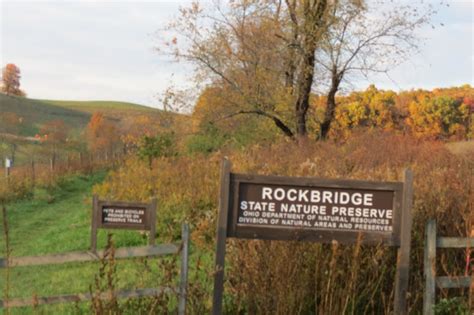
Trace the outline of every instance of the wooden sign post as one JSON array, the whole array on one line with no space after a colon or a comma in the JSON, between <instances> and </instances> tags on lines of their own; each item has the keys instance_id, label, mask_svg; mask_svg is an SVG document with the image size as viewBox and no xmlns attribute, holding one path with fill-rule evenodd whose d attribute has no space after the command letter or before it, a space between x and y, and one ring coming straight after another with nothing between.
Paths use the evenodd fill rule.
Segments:
<instances>
[{"instance_id":1,"label":"wooden sign post","mask_svg":"<svg viewBox=\"0 0 474 315\"><path fill-rule=\"evenodd\" d=\"M397 271L395 285L395 314L407 314L406 300L408 285L409 258L411 235L412 172L406 169L404 182L381 182L346 180L335 180L311 178L268 176L230 173L231 163L225 159L222 165L218 223L213 302L213 315L222 314L222 306L226 241L228 237L251 239L310 241L324 243L338 242L346 244L356 243L360 234L362 244L382 244L398 248Z\"/></svg>"},{"instance_id":2,"label":"wooden sign post","mask_svg":"<svg viewBox=\"0 0 474 315\"><path fill-rule=\"evenodd\" d=\"M8 158L5 158L5 177L8 178L9 178L10 172L10 170L12 166L12 160Z\"/></svg>"},{"instance_id":3,"label":"wooden sign post","mask_svg":"<svg viewBox=\"0 0 474 315\"><path fill-rule=\"evenodd\" d=\"M142 203L137 203L114 201L99 200L97 195L93 195L93 208L91 226L91 249L94 253L97 248L97 228L112 229L144 230L150 232L149 239L149 245L155 245L156 223L156 214L157 202L156 198L153 198L150 204Z\"/></svg>"}]
</instances>

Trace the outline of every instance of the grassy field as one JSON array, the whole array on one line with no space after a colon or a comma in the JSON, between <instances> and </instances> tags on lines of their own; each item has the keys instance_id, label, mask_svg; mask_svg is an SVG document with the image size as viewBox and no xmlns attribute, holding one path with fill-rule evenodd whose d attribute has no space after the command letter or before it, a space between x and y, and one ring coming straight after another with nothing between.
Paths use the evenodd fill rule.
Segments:
<instances>
[{"instance_id":1,"label":"grassy field","mask_svg":"<svg viewBox=\"0 0 474 315\"><path fill-rule=\"evenodd\" d=\"M109 101L78 101L56 100L42 100L50 104L68 109L72 109L85 112L93 112L98 110L111 111L124 111L122 110L136 111L151 112L156 111L156 109L149 107L132 103L125 102Z\"/></svg>"},{"instance_id":2,"label":"grassy field","mask_svg":"<svg viewBox=\"0 0 474 315\"><path fill-rule=\"evenodd\" d=\"M106 173L102 172L91 176L74 176L62 180L56 188L35 190L34 198L7 205L10 241L13 256L38 255L83 250L87 250L90 243L90 224L91 192L92 186L104 179ZM99 270L99 263L71 263L62 265L27 267L18 267L10 270L11 285L9 295L13 298L29 298L34 295L43 296L89 292L89 286L94 283L94 276ZM156 287L160 273L157 262L158 258L148 259L148 266L144 265L140 259L119 261L117 267L117 287L127 289L138 287ZM115 247L136 246L146 245L147 238L134 231L114 231ZM43 312L60 314L72 312L72 304L64 304L53 306L44 306L40 308ZM106 243L107 230L99 230L98 241L98 248L103 248ZM5 256L4 232L1 226L0 256ZM5 286L6 270L0 269L0 280L2 292ZM13 309L12 314L20 314L33 312L31 308ZM82 303L81 308L87 308L87 303Z\"/></svg>"},{"instance_id":3,"label":"grassy field","mask_svg":"<svg viewBox=\"0 0 474 315\"><path fill-rule=\"evenodd\" d=\"M50 100L39 100L5 95L0 93L0 113L5 112L12 112L23 118L19 134L23 136L34 136L45 122L53 120L63 120L67 125L73 129L81 130L86 126L90 119L92 113L98 111L103 112L105 116L114 119L118 119L132 115L147 114L154 114L159 115L163 112L160 110L132 103L109 101L72 101Z\"/></svg>"},{"instance_id":4,"label":"grassy field","mask_svg":"<svg viewBox=\"0 0 474 315\"><path fill-rule=\"evenodd\" d=\"M0 113L5 112L12 112L23 118L19 134L23 136L34 136L45 122L53 120L61 119L69 126L80 129L84 128L87 124L90 118L90 114L72 109L56 106L45 101L17 97L13 96L9 96L0 93Z\"/></svg>"}]
</instances>

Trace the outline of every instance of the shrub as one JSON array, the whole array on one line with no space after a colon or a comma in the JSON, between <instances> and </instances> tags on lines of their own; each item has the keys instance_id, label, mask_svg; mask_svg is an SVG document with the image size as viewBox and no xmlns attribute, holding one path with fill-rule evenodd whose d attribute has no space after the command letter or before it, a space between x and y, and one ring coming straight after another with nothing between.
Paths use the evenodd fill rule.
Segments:
<instances>
[{"instance_id":1,"label":"shrub","mask_svg":"<svg viewBox=\"0 0 474 315\"><path fill-rule=\"evenodd\" d=\"M213 272L212 258L214 254L220 160L226 154L233 163L233 172L386 181L400 181L404 168L409 167L415 172L412 244L409 297L409 311L416 313L421 312L423 288L423 253L424 229L427 218L437 218L439 235L466 236L469 228L474 194L472 187L472 173L474 162L470 157L450 153L442 143L425 141L404 136L373 132L353 137L344 143L322 142L307 142L303 145L283 140L274 144L256 145L242 151L217 152L206 156L182 157L158 160L153 172L149 172L146 166L134 159L129 160L123 168L111 173L107 181L94 189L102 196L123 199L147 199L157 195L159 202L157 223L159 236L166 239L178 239L180 222L185 219L192 224L192 240L203 276L195 279L193 285L200 286L199 298L192 297L194 310L209 310L210 302L201 296L212 297L209 279ZM291 242L231 240L228 245L225 296L225 310L229 313L274 314L350 314L369 313L386 314L391 312L393 307L396 252L394 248L355 245L351 246ZM440 253L440 274L463 274L465 267L465 257L462 251ZM190 264L191 273L199 267ZM441 292L441 297L447 297L446 292Z\"/></svg>"}]
</instances>

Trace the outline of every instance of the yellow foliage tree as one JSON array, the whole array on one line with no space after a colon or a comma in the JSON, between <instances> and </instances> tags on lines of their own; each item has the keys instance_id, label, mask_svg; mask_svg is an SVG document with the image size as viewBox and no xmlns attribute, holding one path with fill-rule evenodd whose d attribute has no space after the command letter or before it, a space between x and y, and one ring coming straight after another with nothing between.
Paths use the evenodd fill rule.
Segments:
<instances>
[{"instance_id":1,"label":"yellow foliage tree","mask_svg":"<svg viewBox=\"0 0 474 315\"><path fill-rule=\"evenodd\" d=\"M409 116L407 119L407 124L416 136L421 137L435 139L447 139L452 137L459 138L465 137L468 127L469 110L468 106L460 101L448 96L431 97L425 96L419 101L413 101L409 106Z\"/></svg>"}]
</instances>

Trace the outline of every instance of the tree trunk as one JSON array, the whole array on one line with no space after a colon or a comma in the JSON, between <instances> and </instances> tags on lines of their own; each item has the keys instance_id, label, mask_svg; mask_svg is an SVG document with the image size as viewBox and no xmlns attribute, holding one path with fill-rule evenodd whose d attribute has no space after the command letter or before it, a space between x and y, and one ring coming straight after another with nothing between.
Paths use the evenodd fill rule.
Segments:
<instances>
[{"instance_id":1,"label":"tree trunk","mask_svg":"<svg viewBox=\"0 0 474 315\"><path fill-rule=\"evenodd\" d=\"M339 87L340 82L340 78L342 78L342 74L338 73L334 68L333 71L331 84L331 87L328 93L327 97L326 108L323 122L320 125L320 131L321 129L320 138L326 140L330 130L331 124L333 120L335 115L336 103L335 97Z\"/></svg>"},{"instance_id":2,"label":"tree trunk","mask_svg":"<svg viewBox=\"0 0 474 315\"><path fill-rule=\"evenodd\" d=\"M303 62L304 64L303 69L300 74L298 82L297 98L295 106L296 126L296 133L298 137L306 137L307 133L306 122L306 117L309 106L309 100L311 92L312 82L313 84L314 68L315 59L314 56L314 51L313 47L309 47L310 51L306 54Z\"/></svg>"},{"instance_id":3,"label":"tree trunk","mask_svg":"<svg viewBox=\"0 0 474 315\"><path fill-rule=\"evenodd\" d=\"M35 187L36 178L35 169L35 162L33 158L31 160L31 174L32 186Z\"/></svg>"},{"instance_id":4,"label":"tree trunk","mask_svg":"<svg viewBox=\"0 0 474 315\"><path fill-rule=\"evenodd\" d=\"M323 0L314 3L307 0L303 1L304 21L299 27L302 27L303 33L300 34L302 39L301 45L302 57L299 67L297 82L297 94L295 106L296 132L297 136L303 138L307 136L306 116L309 108L309 102L314 76L315 56L315 52L321 36L323 34L322 29L324 26L324 19L327 6L327 1Z\"/></svg>"}]
</instances>

